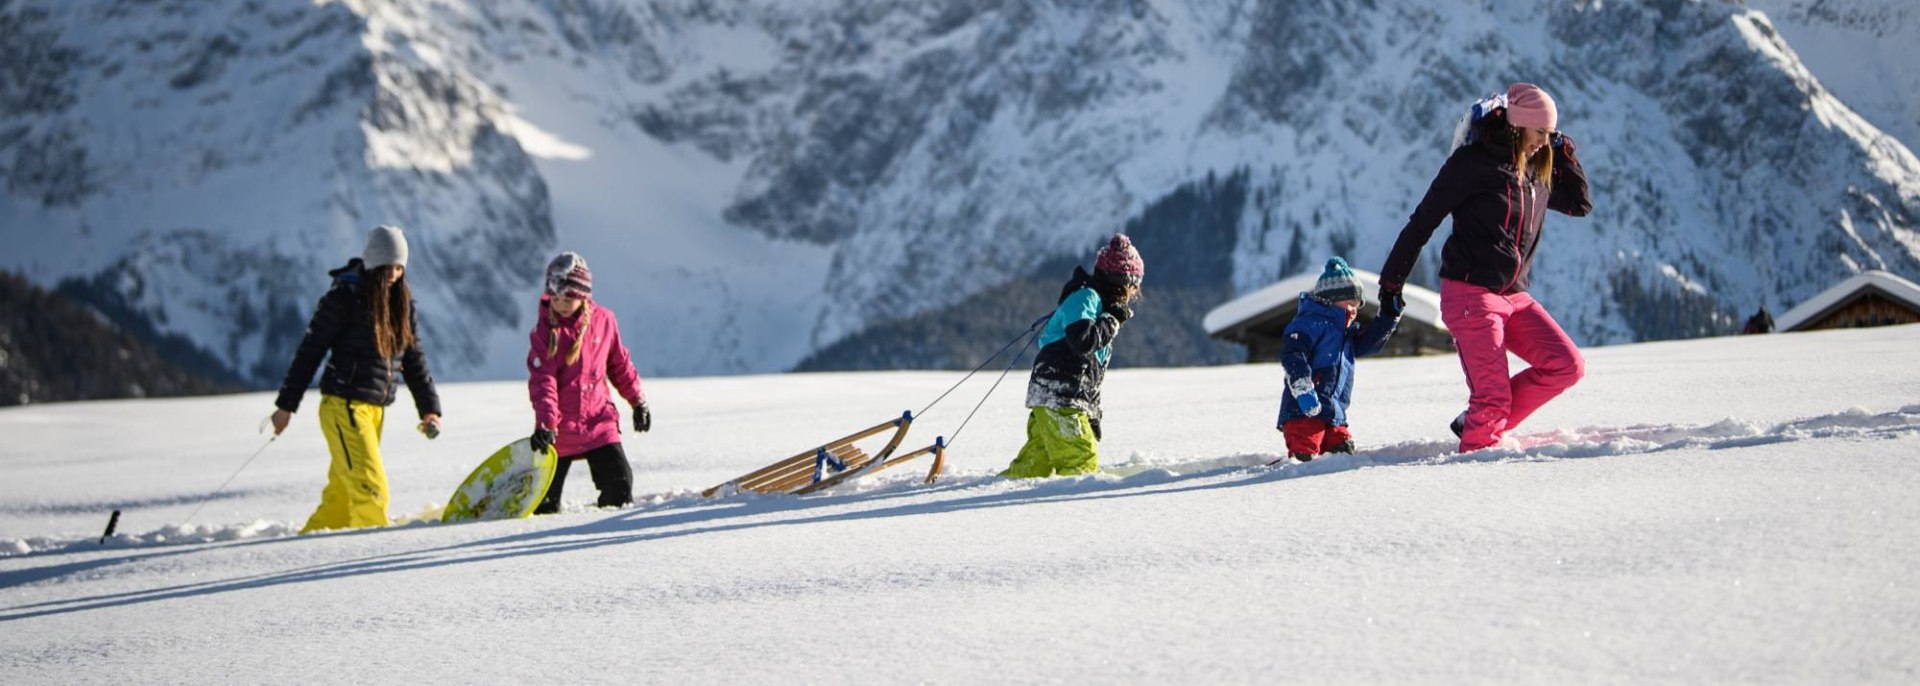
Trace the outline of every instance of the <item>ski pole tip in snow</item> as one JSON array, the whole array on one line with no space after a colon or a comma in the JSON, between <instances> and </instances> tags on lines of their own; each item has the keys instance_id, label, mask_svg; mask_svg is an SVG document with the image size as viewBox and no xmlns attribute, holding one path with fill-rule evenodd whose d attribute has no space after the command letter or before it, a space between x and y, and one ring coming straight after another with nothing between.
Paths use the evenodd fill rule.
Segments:
<instances>
[{"instance_id":1,"label":"ski pole tip in snow","mask_svg":"<svg viewBox=\"0 0 1920 686\"><path fill-rule=\"evenodd\" d=\"M112 512L104 532L99 544L104 545L105 541L114 534L121 511L115 508Z\"/></svg>"}]
</instances>

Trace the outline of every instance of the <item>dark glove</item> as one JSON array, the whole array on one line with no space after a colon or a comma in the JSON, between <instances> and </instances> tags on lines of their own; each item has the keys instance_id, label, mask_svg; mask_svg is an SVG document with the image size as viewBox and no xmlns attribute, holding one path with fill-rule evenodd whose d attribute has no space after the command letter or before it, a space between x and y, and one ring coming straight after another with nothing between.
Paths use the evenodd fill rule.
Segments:
<instances>
[{"instance_id":1,"label":"dark glove","mask_svg":"<svg viewBox=\"0 0 1920 686\"><path fill-rule=\"evenodd\" d=\"M544 429L538 429L531 435L530 440L532 447L535 452L545 452L554 445L555 439L554 432Z\"/></svg>"},{"instance_id":2,"label":"dark glove","mask_svg":"<svg viewBox=\"0 0 1920 686\"><path fill-rule=\"evenodd\" d=\"M1576 147L1571 137L1555 132L1550 139L1550 144L1555 154L1555 165L1562 164L1561 160L1577 163L1577 159L1575 155Z\"/></svg>"},{"instance_id":3,"label":"dark glove","mask_svg":"<svg viewBox=\"0 0 1920 686\"><path fill-rule=\"evenodd\" d=\"M1089 424L1096 440L1098 441L1102 440L1102 431L1100 419L1095 418L1089 418Z\"/></svg>"},{"instance_id":4,"label":"dark glove","mask_svg":"<svg viewBox=\"0 0 1920 686\"><path fill-rule=\"evenodd\" d=\"M1103 311L1114 318L1119 323L1123 324L1133 315L1133 311L1127 306L1116 301L1110 301L1104 306Z\"/></svg>"},{"instance_id":5,"label":"dark glove","mask_svg":"<svg viewBox=\"0 0 1920 686\"><path fill-rule=\"evenodd\" d=\"M634 406L633 411L633 418L634 428L636 432L643 433L650 431L651 425L651 416L649 408L647 404L643 402Z\"/></svg>"},{"instance_id":6,"label":"dark glove","mask_svg":"<svg viewBox=\"0 0 1920 686\"><path fill-rule=\"evenodd\" d=\"M1380 287L1379 298L1381 305L1381 315L1392 318L1398 318L1404 310L1405 303L1401 284L1383 282Z\"/></svg>"}]
</instances>

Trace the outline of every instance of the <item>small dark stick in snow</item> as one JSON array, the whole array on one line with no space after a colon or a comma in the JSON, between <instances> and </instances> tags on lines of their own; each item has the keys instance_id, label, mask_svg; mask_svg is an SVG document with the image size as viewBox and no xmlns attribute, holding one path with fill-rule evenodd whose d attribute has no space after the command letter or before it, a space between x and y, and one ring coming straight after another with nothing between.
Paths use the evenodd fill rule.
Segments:
<instances>
[{"instance_id":1,"label":"small dark stick in snow","mask_svg":"<svg viewBox=\"0 0 1920 686\"><path fill-rule=\"evenodd\" d=\"M104 545L105 541L113 535L116 528L118 520L121 514L120 510L116 509L112 513L103 535L100 540L100 544Z\"/></svg>"}]
</instances>

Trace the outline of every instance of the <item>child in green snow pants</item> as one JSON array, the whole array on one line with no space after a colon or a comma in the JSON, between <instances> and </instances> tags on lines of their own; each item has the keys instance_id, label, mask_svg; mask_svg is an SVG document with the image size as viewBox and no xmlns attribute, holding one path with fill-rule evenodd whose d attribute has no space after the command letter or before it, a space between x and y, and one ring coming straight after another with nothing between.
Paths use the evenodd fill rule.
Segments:
<instances>
[{"instance_id":1,"label":"child in green snow pants","mask_svg":"<svg viewBox=\"0 0 1920 686\"><path fill-rule=\"evenodd\" d=\"M1066 476L1092 473L1098 470L1097 442L1085 411L1071 408L1036 407L1031 409L1027 429L1028 440L1018 455L1000 476L1011 478L1043 478L1057 475Z\"/></svg>"}]
</instances>

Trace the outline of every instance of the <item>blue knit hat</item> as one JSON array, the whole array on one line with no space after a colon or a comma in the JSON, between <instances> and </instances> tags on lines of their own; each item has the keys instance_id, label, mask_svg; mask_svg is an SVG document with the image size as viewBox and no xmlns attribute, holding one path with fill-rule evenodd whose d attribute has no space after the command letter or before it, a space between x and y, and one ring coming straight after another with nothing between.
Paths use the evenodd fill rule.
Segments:
<instances>
[{"instance_id":1,"label":"blue knit hat","mask_svg":"<svg viewBox=\"0 0 1920 686\"><path fill-rule=\"evenodd\" d=\"M1310 292L1313 296L1331 302L1347 300L1363 300L1363 290L1346 262L1343 258L1336 256L1328 260L1323 272Z\"/></svg>"}]
</instances>

